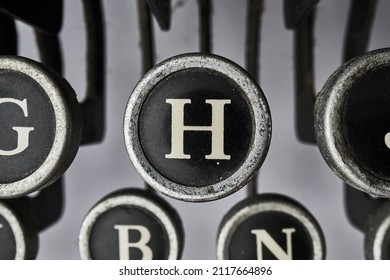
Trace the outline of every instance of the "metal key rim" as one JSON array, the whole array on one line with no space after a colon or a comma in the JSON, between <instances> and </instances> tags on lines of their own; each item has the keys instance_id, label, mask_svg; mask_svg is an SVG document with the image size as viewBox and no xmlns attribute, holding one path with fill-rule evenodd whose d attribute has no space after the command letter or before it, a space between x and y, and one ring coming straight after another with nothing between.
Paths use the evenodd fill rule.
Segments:
<instances>
[{"instance_id":1,"label":"metal key rim","mask_svg":"<svg viewBox=\"0 0 390 280\"><path fill-rule=\"evenodd\" d=\"M74 127L77 121L73 121L74 116L80 114L80 112L73 113L72 111L79 108L71 104L72 108L68 108L70 103L78 104L74 91L69 97L64 92L65 81L59 80L55 77L53 73L46 69L38 63L26 58L14 56L4 56L0 58L0 70L8 70L22 73L34 80L41 86L46 93L53 107L53 111L55 115L55 135L53 140L53 144L47 157L41 165L29 176L13 183L0 184L0 198L12 198L22 196L49 185L61 176L74 157L78 149L78 143L80 138L81 130ZM77 142L77 147L72 147ZM71 87L66 85L68 89Z\"/></svg>"},{"instance_id":2,"label":"metal key rim","mask_svg":"<svg viewBox=\"0 0 390 280\"><path fill-rule=\"evenodd\" d=\"M240 202L224 217L218 233L217 244L217 259L222 260L228 260L229 249L228 246L234 233L240 224L252 216L260 213L269 212L277 212L285 214L294 218L304 225L307 232L311 237L313 253L313 260L321 260L325 258L325 247L323 234L318 224L314 218L308 211L300 207L298 203L293 203L291 199L284 200L282 196L270 194L259 195Z\"/></svg>"},{"instance_id":3,"label":"metal key rim","mask_svg":"<svg viewBox=\"0 0 390 280\"><path fill-rule=\"evenodd\" d=\"M226 59L215 55L210 55L192 53L176 56L164 61L153 68L141 79L134 89L131 95L126 108L124 118L124 134L125 144L130 158L134 166L143 179L152 187L158 191L173 198L186 201L199 202L214 200L224 197L236 191L245 185L261 166L267 154L271 138L271 118L270 113L266 99L261 89L248 75L241 67ZM144 101L152 88L168 75L189 68L204 68L216 71L224 75L234 81L247 95L251 108L255 125L253 132L253 141L251 145L251 149L244 163L231 176L220 182L210 185L199 187L191 187L176 183L162 176L148 161L143 152L138 133L138 118Z\"/></svg>"},{"instance_id":4,"label":"metal key rim","mask_svg":"<svg viewBox=\"0 0 390 280\"><path fill-rule=\"evenodd\" d=\"M88 260L92 259L89 243L89 238L93 228L98 218L104 213L116 207L123 206L133 206L148 210L151 213L162 223L168 235L170 248L168 258L168 260L177 260L180 256L181 247L178 241L179 235L180 235L175 226L175 224L166 210L153 200L141 195L135 194L124 194L111 197L104 199L93 208L86 216L82 224L79 236L79 247L81 259Z\"/></svg>"},{"instance_id":5,"label":"metal key rim","mask_svg":"<svg viewBox=\"0 0 390 280\"><path fill-rule=\"evenodd\" d=\"M343 113L343 106L346 99L348 90L353 86L357 79L369 71L381 66L390 65L390 49L379 49L368 53L351 60L336 70L327 81L319 93L314 107L316 137L319 149L326 162L335 174L350 185L360 190L376 196L385 197L390 197L390 180L384 180L373 175L362 168L353 158L343 137L343 129L340 121Z\"/></svg>"},{"instance_id":6,"label":"metal key rim","mask_svg":"<svg viewBox=\"0 0 390 280\"><path fill-rule=\"evenodd\" d=\"M15 260L21 260L25 259L26 255L26 242L23 228L20 222L16 217L14 212L1 202L0 203L0 215L4 217L7 221L9 225L10 226L15 238L16 251Z\"/></svg>"}]
</instances>

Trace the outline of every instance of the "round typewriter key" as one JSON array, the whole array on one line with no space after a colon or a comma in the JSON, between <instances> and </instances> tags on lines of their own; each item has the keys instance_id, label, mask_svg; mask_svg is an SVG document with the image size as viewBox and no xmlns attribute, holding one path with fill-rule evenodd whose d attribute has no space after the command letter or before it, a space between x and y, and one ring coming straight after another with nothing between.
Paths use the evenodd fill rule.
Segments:
<instances>
[{"instance_id":1,"label":"round typewriter key","mask_svg":"<svg viewBox=\"0 0 390 280\"><path fill-rule=\"evenodd\" d=\"M390 49L381 49L367 53L348 62L337 70L329 79L317 97L315 108L315 126L318 145L322 154L330 168L344 181L356 188L376 196L385 197L390 197L390 143L389 139L390 123L388 116L390 112Z\"/></svg>"},{"instance_id":2,"label":"round typewriter key","mask_svg":"<svg viewBox=\"0 0 390 280\"><path fill-rule=\"evenodd\" d=\"M321 228L314 218L305 208L295 201L286 197L279 195L266 194L254 196L242 201L232 208L224 217L219 228L217 243L217 258L221 260L225 259L236 260L240 259L243 260L280 260L284 259L291 260L313 260L325 258L325 242Z\"/></svg>"},{"instance_id":3,"label":"round typewriter key","mask_svg":"<svg viewBox=\"0 0 390 280\"><path fill-rule=\"evenodd\" d=\"M180 219L174 209L161 199L149 192L130 189L113 193L99 202L87 215L82 225L80 233L79 244L80 254L82 259L98 259L147 260L173 260L180 259L183 246L184 233Z\"/></svg>"},{"instance_id":4,"label":"round typewriter key","mask_svg":"<svg viewBox=\"0 0 390 280\"><path fill-rule=\"evenodd\" d=\"M374 215L370 216L367 223L368 225L365 231L365 238L364 242L365 254L366 259L375 260L390 260L390 202L385 202L378 210Z\"/></svg>"},{"instance_id":5,"label":"round typewriter key","mask_svg":"<svg viewBox=\"0 0 390 280\"><path fill-rule=\"evenodd\" d=\"M4 203L0 201L0 260L12 260L35 259L38 249L38 237L37 232L32 230L28 225L29 221L25 221L21 220L15 212L9 207Z\"/></svg>"},{"instance_id":6,"label":"round typewriter key","mask_svg":"<svg viewBox=\"0 0 390 280\"><path fill-rule=\"evenodd\" d=\"M80 113L79 106L74 92L70 85L61 77L38 63L25 58L7 56L0 58L0 164L0 198L8 198L22 196L49 185L61 176L70 164L77 152L81 136Z\"/></svg>"},{"instance_id":7,"label":"round typewriter key","mask_svg":"<svg viewBox=\"0 0 390 280\"><path fill-rule=\"evenodd\" d=\"M124 133L127 150L134 165L146 182L155 189L174 198L187 201L207 201L221 198L238 190L255 174L263 162L267 153L271 136L271 117L265 97L259 87L242 68L222 57L200 54L185 54L162 62L146 74L134 89L127 106L124 121Z\"/></svg>"}]
</instances>

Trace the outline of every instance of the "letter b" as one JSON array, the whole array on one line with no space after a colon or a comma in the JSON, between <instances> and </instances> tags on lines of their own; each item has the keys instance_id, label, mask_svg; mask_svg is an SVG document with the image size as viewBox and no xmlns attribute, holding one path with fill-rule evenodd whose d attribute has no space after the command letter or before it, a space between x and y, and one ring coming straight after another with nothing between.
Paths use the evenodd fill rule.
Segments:
<instances>
[{"instance_id":1,"label":"letter b","mask_svg":"<svg viewBox=\"0 0 390 280\"><path fill-rule=\"evenodd\" d=\"M114 228L118 230L119 242L119 258L122 260L130 260L130 248L135 248L139 249L142 253L142 260L153 260L153 253L151 249L147 244L150 240L151 236L150 231L146 227L139 225L115 225ZM129 235L130 231L138 231L140 235L140 239L136 242L129 242Z\"/></svg>"}]
</instances>

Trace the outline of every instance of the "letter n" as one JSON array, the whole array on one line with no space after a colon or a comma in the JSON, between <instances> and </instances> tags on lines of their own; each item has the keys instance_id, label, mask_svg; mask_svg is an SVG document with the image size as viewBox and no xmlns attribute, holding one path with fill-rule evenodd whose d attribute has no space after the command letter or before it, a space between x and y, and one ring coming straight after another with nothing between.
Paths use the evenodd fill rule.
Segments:
<instances>
[{"instance_id":1,"label":"letter n","mask_svg":"<svg viewBox=\"0 0 390 280\"><path fill-rule=\"evenodd\" d=\"M292 244L292 234L296 230L293 228L286 228L281 230L286 236L286 244L287 250L285 251L279 245L270 235L266 230L260 229L256 230L252 230L251 233L255 235L256 239L257 259L259 260L263 260L262 248L263 244L268 248L277 259L282 260L292 260L293 255Z\"/></svg>"}]
</instances>

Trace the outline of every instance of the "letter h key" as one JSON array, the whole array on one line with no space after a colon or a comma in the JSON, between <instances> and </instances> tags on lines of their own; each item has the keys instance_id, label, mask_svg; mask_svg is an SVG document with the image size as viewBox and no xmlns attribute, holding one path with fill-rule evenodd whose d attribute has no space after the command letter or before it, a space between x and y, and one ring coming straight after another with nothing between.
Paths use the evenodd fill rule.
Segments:
<instances>
[{"instance_id":1,"label":"letter h key","mask_svg":"<svg viewBox=\"0 0 390 280\"><path fill-rule=\"evenodd\" d=\"M127 106L124 119L124 133L127 150L134 165L147 184L164 194L174 198L186 201L208 201L222 198L244 186L260 167L268 151L271 132L271 120L268 105L261 89L241 67L226 59L218 56L199 54L185 54L165 60L148 72L134 89Z\"/></svg>"}]
</instances>

